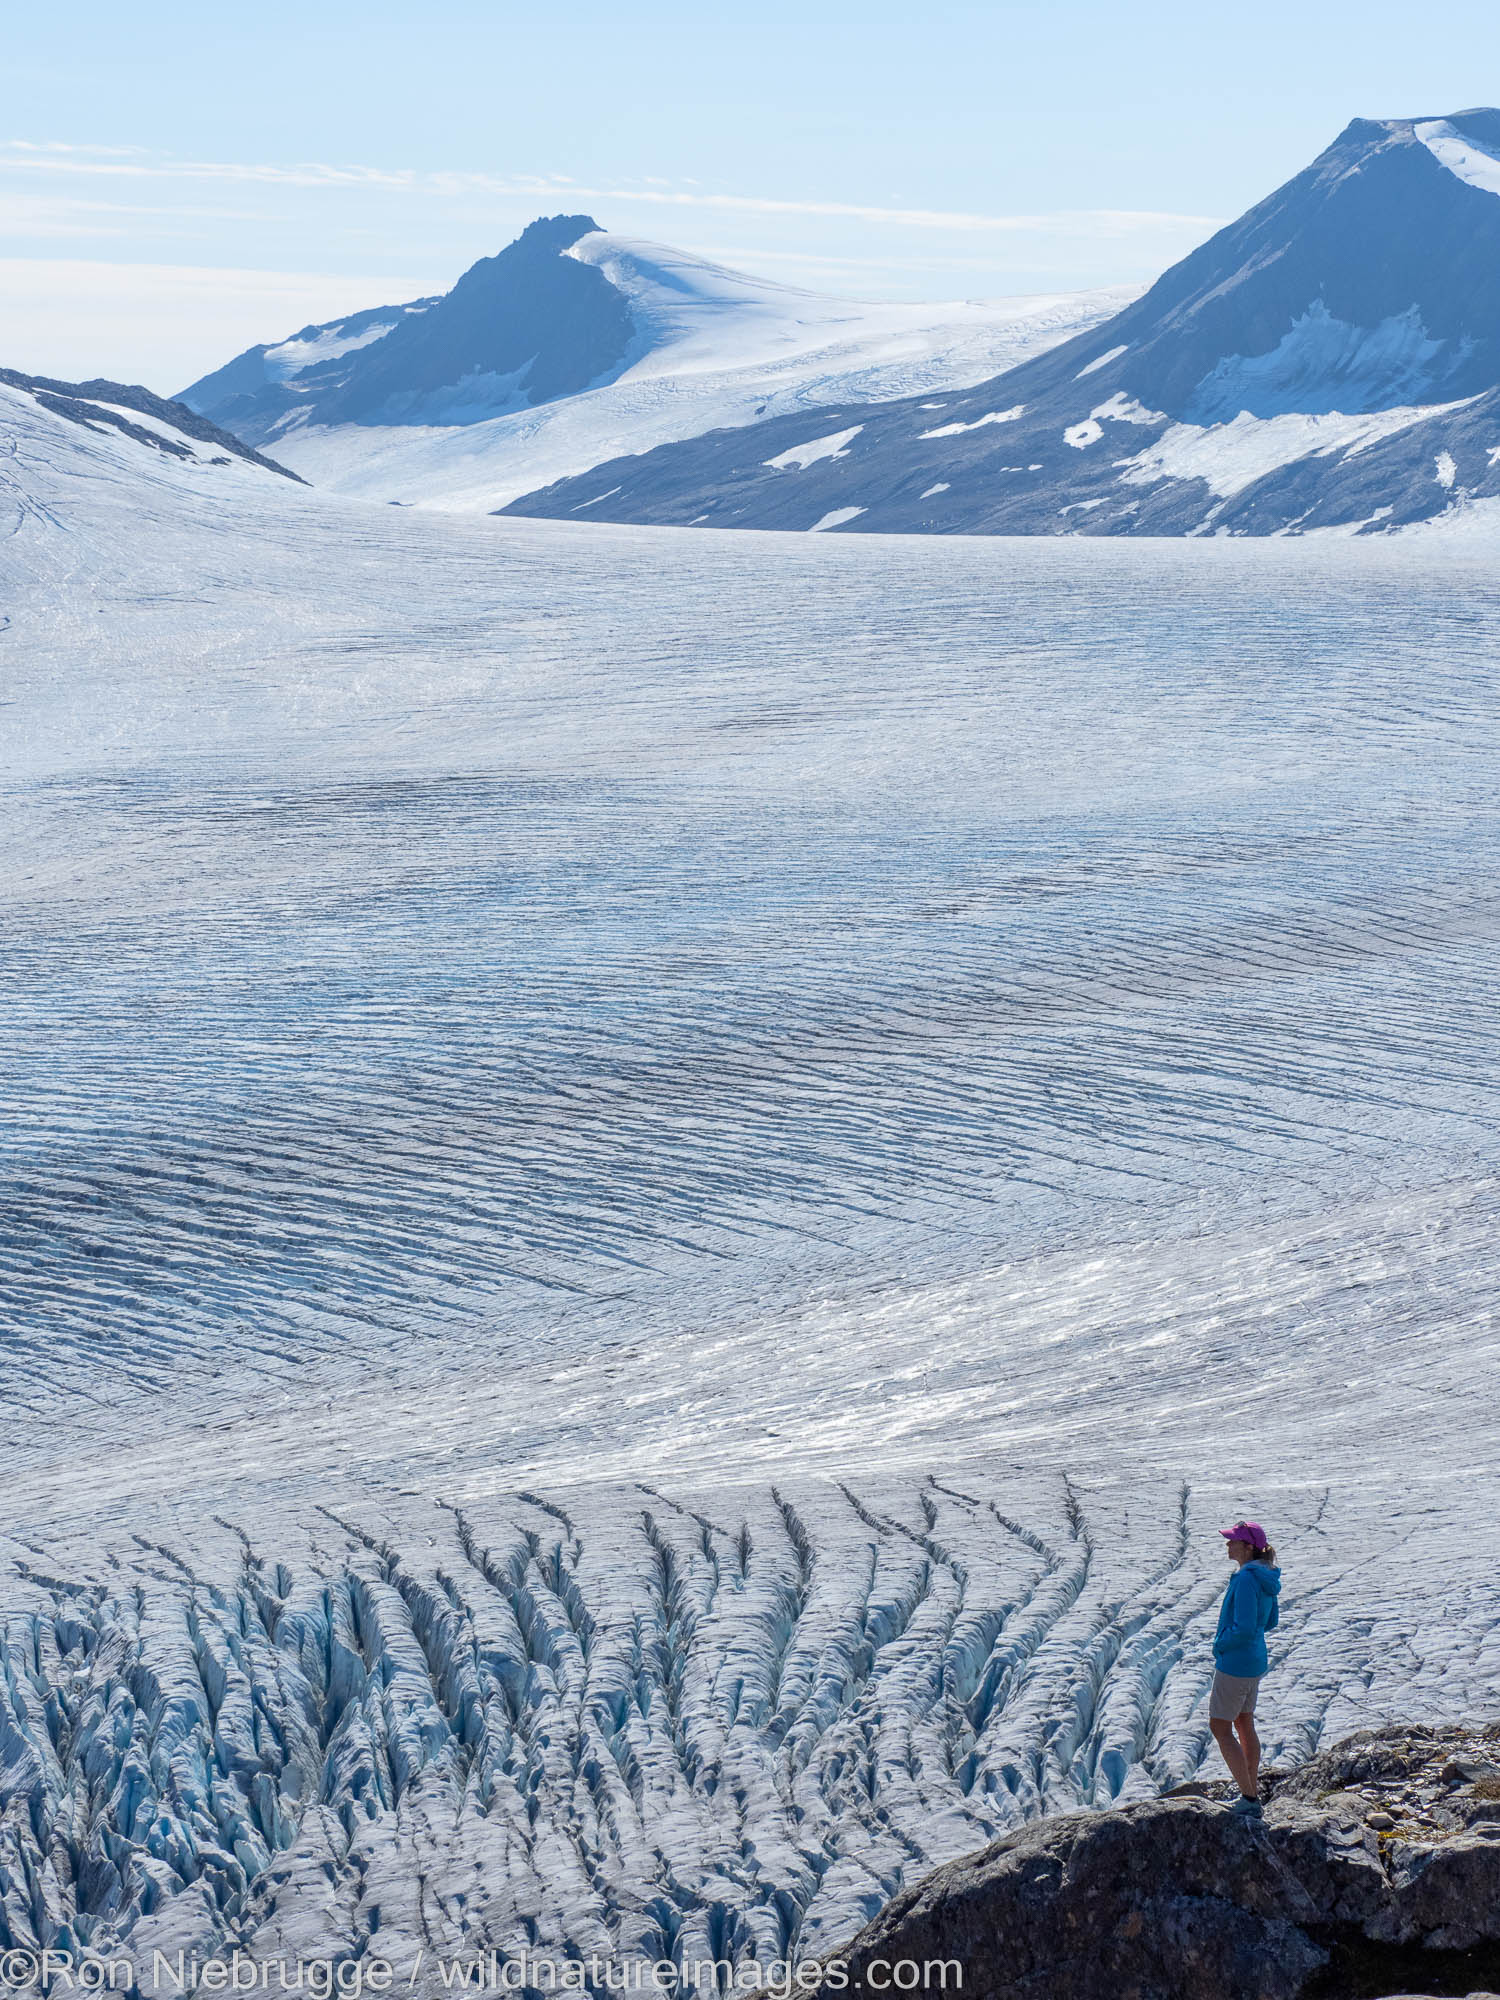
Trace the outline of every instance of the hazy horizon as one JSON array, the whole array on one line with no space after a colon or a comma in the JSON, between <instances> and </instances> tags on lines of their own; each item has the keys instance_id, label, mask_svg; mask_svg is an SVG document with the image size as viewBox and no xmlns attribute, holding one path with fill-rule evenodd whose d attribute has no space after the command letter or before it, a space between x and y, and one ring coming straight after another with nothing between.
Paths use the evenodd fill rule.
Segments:
<instances>
[{"instance_id":1,"label":"hazy horizon","mask_svg":"<svg viewBox=\"0 0 1500 2000\"><path fill-rule=\"evenodd\" d=\"M809 20L776 6L704 20L671 3L625 21L591 1L561 23L457 0L424 11L335 0L313 22L277 3L247 22L204 21L178 0L151 0L127 20L89 0L65 20L33 17L10 30L10 83L26 117L0 144L0 365L64 375L121 375L169 392L243 348L347 311L445 289L478 257L496 252L537 214L585 210L615 233L655 239L777 281L857 299L950 300L1144 283L1306 164L1353 117L1442 113L1499 96L1500 28L1476 3L1449 10L1442 40L1410 46L1410 16L1393 5L1262 9L1254 37L1173 3L1127 19L1095 3L1051 12L947 4L914 32L904 12L826 4Z\"/></svg>"}]
</instances>

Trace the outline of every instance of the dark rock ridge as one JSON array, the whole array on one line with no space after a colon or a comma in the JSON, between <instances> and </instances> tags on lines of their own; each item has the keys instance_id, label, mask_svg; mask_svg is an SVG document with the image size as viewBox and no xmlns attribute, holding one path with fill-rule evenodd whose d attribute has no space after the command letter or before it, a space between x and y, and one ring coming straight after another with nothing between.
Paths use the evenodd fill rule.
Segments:
<instances>
[{"instance_id":1,"label":"dark rock ridge","mask_svg":"<svg viewBox=\"0 0 1500 2000\"><path fill-rule=\"evenodd\" d=\"M399 304L374 307L335 321L307 325L281 342L258 343L180 392L182 401L193 410L209 414L247 438L264 441L278 429L289 413L300 411L324 390L334 394L342 387L363 348L389 333L405 316L421 314L440 302L436 296Z\"/></svg>"},{"instance_id":2,"label":"dark rock ridge","mask_svg":"<svg viewBox=\"0 0 1500 2000\"><path fill-rule=\"evenodd\" d=\"M629 360L637 333L627 300L599 270L564 253L599 225L587 214L538 219L504 250L473 265L446 295L368 311L305 329L280 344L255 346L181 392L184 402L257 444L302 424L464 424L511 408L540 405L614 378Z\"/></svg>"},{"instance_id":3,"label":"dark rock ridge","mask_svg":"<svg viewBox=\"0 0 1500 2000\"><path fill-rule=\"evenodd\" d=\"M896 1898L847 1948L848 1987L824 1986L825 1998L895 1990L878 1961L959 1962L964 2000L1306 2000L1352 2000L1394 1994L1466 1995L1500 1985L1500 1722L1477 1728L1410 1728L1360 1732L1267 1787L1271 1799L1260 1822L1230 1811L1227 1788L1198 1784L1147 1804L1042 1821L936 1873Z\"/></svg>"},{"instance_id":4,"label":"dark rock ridge","mask_svg":"<svg viewBox=\"0 0 1500 2000\"><path fill-rule=\"evenodd\" d=\"M1424 519L1500 488L1500 112L1476 109L1443 119L1355 120L1308 168L1167 272L1144 296L1109 321L970 391L879 406L841 406L702 438L607 463L513 503L505 512L666 524L896 532L1254 534L1328 526L1382 529ZM821 455L807 446L837 438Z\"/></svg>"},{"instance_id":5,"label":"dark rock ridge","mask_svg":"<svg viewBox=\"0 0 1500 2000\"><path fill-rule=\"evenodd\" d=\"M78 383L27 375L0 367L0 384L29 393L39 405L66 419L95 430L111 429L166 456L184 460L198 458L189 445L131 421L122 412L129 409L172 428L184 437L212 447L226 456L242 459L303 485L301 477L250 447L240 439L181 403L161 397L138 385L127 385L100 378Z\"/></svg>"}]
</instances>

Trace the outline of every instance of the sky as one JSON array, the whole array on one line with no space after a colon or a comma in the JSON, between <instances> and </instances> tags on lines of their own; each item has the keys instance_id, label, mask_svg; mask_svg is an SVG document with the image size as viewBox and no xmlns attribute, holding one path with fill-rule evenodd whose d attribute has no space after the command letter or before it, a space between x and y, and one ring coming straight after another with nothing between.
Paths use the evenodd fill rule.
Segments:
<instances>
[{"instance_id":1,"label":"sky","mask_svg":"<svg viewBox=\"0 0 1500 2000\"><path fill-rule=\"evenodd\" d=\"M176 0L72 0L68 8L12 10L0 55L0 365L75 379L103 373L170 393L250 344L356 308L439 292L541 213L584 212L618 233L662 240L779 281L862 299L984 298L1147 281L1312 159L1353 116L1435 115L1500 99L1500 7L1454 0L1437 13L1386 0L1284 0L1216 10L1164 0L891 5L884 0L763 0L759 5L517 6L468 0L266 0L231 12Z\"/></svg>"}]
</instances>

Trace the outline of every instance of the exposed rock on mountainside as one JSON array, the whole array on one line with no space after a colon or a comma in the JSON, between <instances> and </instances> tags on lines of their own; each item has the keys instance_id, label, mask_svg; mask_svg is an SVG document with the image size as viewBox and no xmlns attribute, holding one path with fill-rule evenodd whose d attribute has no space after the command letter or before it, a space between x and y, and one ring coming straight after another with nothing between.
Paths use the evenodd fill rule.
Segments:
<instances>
[{"instance_id":1,"label":"exposed rock on mountainside","mask_svg":"<svg viewBox=\"0 0 1500 2000\"><path fill-rule=\"evenodd\" d=\"M512 512L646 522L770 528L1003 533L1265 533L1333 526L1379 529L1427 518L1500 491L1500 112L1478 109L1445 119L1355 120L1310 167L1188 257L1111 320L976 388L938 401L910 399L878 409L843 403L801 416L618 460L513 504Z\"/></svg>"},{"instance_id":2,"label":"exposed rock on mountainside","mask_svg":"<svg viewBox=\"0 0 1500 2000\"><path fill-rule=\"evenodd\" d=\"M967 2000L1302 2000L1339 2000L1405 1991L1463 1995L1500 1982L1500 1723L1478 1728L1401 1729L1359 1732L1270 1787L1271 1801L1260 1822L1232 1812L1203 1785L1110 1813L1073 1815L1032 1826L945 1868L896 1898L854 1941L847 1954L850 1994L879 1991L894 1961L959 1961Z\"/></svg>"},{"instance_id":3,"label":"exposed rock on mountainside","mask_svg":"<svg viewBox=\"0 0 1500 2000\"><path fill-rule=\"evenodd\" d=\"M406 316L423 313L439 303L441 294L401 304L373 307L323 324L309 324L283 340L256 344L180 392L181 400L191 408L235 425L240 436L265 441L321 391L336 396L346 384L358 354L393 331Z\"/></svg>"},{"instance_id":4,"label":"exposed rock on mountainside","mask_svg":"<svg viewBox=\"0 0 1500 2000\"><path fill-rule=\"evenodd\" d=\"M522 493L624 453L847 398L869 405L980 381L1106 319L1135 295L1135 288L955 304L858 304L755 278L670 247L615 235L582 216L541 219L505 250L474 265L448 293L309 326L280 343L257 345L182 392L186 402L258 444L270 441L314 483L342 492L462 511L491 511Z\"/></svg>"},{"instance_id":5,"label":"exposed rock on mountainside","mask_svg":"<svg viewBox=\"0 0 1500 2000\"><path fill-rule=\"evenodd\" d=\"M0 367L0 385L27 394L40 408L99 433L112 431L154 451L184 462L226 463L230 457L243 460L303 484L298 475L244 444L241 440L179 402L160 397L142 387L100 379L79 383L29 376ZM146 424L133 420L144 416Z\"/></svg>"},{"instance_id":6,"label":"exposed rock on mountainside","mask_svg":"<svg viewBox=\"0 0 1500 2000\"><path fill-rule=\"evenodd\" d=\"M446 296L371 310L328 328L311 327L274 349L256 348L183 391L184 400L258 442L275 435L290 412L325 424L462 423L508 405L535 406L607 378L625 360L636 331L625 299L593 265L563 254L598 225L587 215L538 218L506 249L473 265Z\"/></svg>"}]
</instances>

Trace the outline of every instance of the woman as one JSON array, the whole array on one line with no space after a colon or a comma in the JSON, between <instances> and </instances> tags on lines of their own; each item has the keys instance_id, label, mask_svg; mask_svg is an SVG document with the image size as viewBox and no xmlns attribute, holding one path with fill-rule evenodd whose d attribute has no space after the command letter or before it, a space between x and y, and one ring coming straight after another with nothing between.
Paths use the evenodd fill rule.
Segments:
<instances>
[{"instance_id":1,"label":"woman","mask_svg":"<svg viewBox=\"0 0 1500 2000\"><path fill-rule=\"evenodd\" d=\"M1268 1668L1265 1633L1276 1628L1281 1577L1275 1565L1275 1552L1258 1522L1241 1521L1220 1532L1235 1570L1225 1593L1213 1647L1215 1667L1209 1702L1210 1729L1241 1794L1233 1809L1256 1816L1262 1812L1257 1787L1261 1747L1253 1722L1259 1681Z\"/></svg>"}]
</instances>

